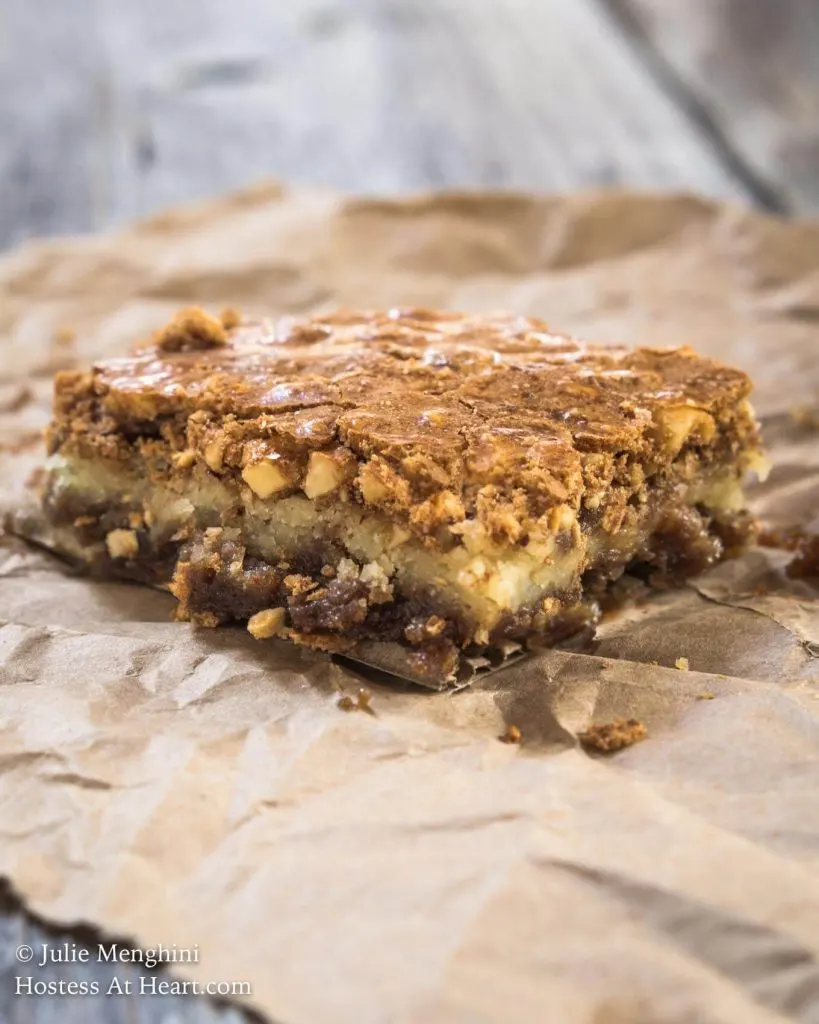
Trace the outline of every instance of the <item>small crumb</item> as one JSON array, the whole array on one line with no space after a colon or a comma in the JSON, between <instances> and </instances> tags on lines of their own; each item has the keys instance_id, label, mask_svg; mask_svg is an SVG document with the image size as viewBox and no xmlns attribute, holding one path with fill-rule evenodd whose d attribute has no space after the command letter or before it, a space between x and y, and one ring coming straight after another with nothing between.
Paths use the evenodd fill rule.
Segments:
<instances>
[{"instance_id":1,"label":"small crumb","mask_svg":"<svg viewBox=\"0 0 819 1024\"><path fill-rule=\"evenodd\" d=\"M138 537L134 530L124 529L116 529L109 532L106 536L106 546L111 559L130 559L135 557L139 551Z\"/></svg>"},{"instance_id":2,"label":"small crumb","mask_svg":"<svg viewBox=\"0 0 819 1024\"><path fill-rule=\"evenodd\" d=\"M610 753L628 747L645 738L649 734L646 726L638 720L633 718L626 720L622 718L616 718L610 723L590 726L588 730L579 734L578 738L584 747L602 752Z\"/></svg>"},{"instance_id":3,"label":"small crumb","mask_svg":"<svg viewBox=\"0 0 819 1024\"><path fill-rule=\"evenodd\" d=\"M298 596L308 592L316 588L319 585L308 576L299 574L292 574L284 577L283 584L294 596Z\"/></svg>"},{"instance_id":4,"label":"small crumb","mask_svg":"<svg viewBox=\"0 0 819 1024\"><path fill-rule=\"evenodd\" d=\"M195 452L190 449L174 453L170 458L175 469L183 469L188 468L194 464L195 460Z\"/></svg>"},{"instance_id":5,"label":"small crumb","mask_svg":"<svg viewBox=\"0 0 819 1024\"><path fill-rule=\"evenodd\" d=\"M52 337L54 344L61 346L72 346L76 339L76 332L72 327L62 325L56 328L53 333Z\"/></svg>"},{"instance_id":6,"label":"small crumb","mask_svg":"<svg viewBox=\"0 0 819 1024\"><path fill-rule=\"evenodd\" d=\"M321 575L327 578L332 578L336 576L336 571L333 567L329 565L324 565L321 570Z\"/></svg>"},{"instance_id":7,"label":"small crumb","mask_svg":"<svg viewBox=\"0 0 819 1024\"><path fill-rule=\"evenodd\" d=\"M242 315L239 311L232 307L226 307L221 312L219 318L224 329L229 331L240 325L243 319Z\"/></svg>"},{"instance_id":8,"label":"small crumb","mask_svg":"<svg viewBox=\"0 0 819 1024\"><path fill-rule=\"evenodd\" d=\"M510 744L520 744L522 739L522 734L520 728L513 724L509 724L504 733L499 737L501 741Z\"/></svg>"},{"instance_id":9,"label":"small crumb","mask_svg":"<svg viewBox=\"0 0 819 1024\"><path fill-rule=\"evenodd\" d=\"M94 516L86 515L82 515L75 518L73 522L74 528L79 529L83 527L95 524L97 520Z\"/></svg>"},{"instance_id":10,"label":"small crumb","mask_svg":"<svg viewBox=\"0 0 819 1024\"><path fill-rule=\"evenodd\" d=\"M205 628L217 628L220 624L220 620L216 613L209 611L191 614L191 621L197 626Z\"/></svg>"},{"instance_id":11,"label":"small crumb","mask_svg":"<svg viewBox=\"0 0 819 1024\"><path fill-rule=\"evenodd\" d=\"M200 308L190 308L179 311L165 327L156 336L155 343L159 351L169 353L204 350L224 346L227 340L225 329L220 321Z\"/></svg>"},{"instance_id":12,"label":"small crumb","mask_svg":"<svg viewBox=\"0 0 819 1024\"><path fill-rule=\"evenodd\" d=\"M688 671L690 668L689 658L685 657L678 657L675 662L675 668L681 671Z\"/></svg>"},{"instance_id":13,"label":"small crumb","mask_svg":"<svg viewBox=\"0 0 819 1024\"><path fill-rule=\"evenodd\" d=\"M715 695L710 691L706 691L697 695L695 699L702 701L715 699Z\"/></svg>"},{"instance_id":14,"label":"small crumb","mask_svg":"<svg viewBox=\"0 0 819 1024\"><path fill-rule=\"evenodd\" d=\"M372 715L374 712L371 705L372 697L371 691L365 687L360 687L355 698L349 695L344 695L339 698L337 705L341 710L348 711L361 711Z\"/></svg>"},{"instance_id":15,"label":"small crumb","mask_svg":"<svg viewBox=\"0 0 819 1024\"><path fill-rule=\"evenodd\" d=\"M819 430L819 406L800 405L793 407L790 411L790 417L795 425L805 430Z\"/></svg>"},{"instance_id":16,"label":"small crumb","mask_svg":"<svg viewBox=\"0 0 819 1024\"><path fill-rule=\"evenodd\" d=\"M267 608L256 613L248 620L247 627L248 632L256 639L266 639L281 634L284 630L286 618L286 610L282 607Z\"/></svg>"}]
</instances>

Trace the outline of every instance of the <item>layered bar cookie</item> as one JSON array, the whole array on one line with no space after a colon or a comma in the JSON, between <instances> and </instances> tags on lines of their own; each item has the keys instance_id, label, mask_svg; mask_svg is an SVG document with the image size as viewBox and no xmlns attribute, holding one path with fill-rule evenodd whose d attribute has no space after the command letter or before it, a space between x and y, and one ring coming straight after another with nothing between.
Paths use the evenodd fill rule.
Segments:
<instances>
[{"instance_id":1,"label":"layered bar cookie","mask_svg":"<svg viewBox=\"0 0 819 1024\"><path fill-rule=\"evenodd\" d=\"M551 643L593 623L602 599L624 572L676 580L701 570L742 544L747 532L741 480L761 459L747 376L684 348L663 350L592 346L551 333L544 322L513 316L475 316L419 310L323 314L307 320L246 322L187 309L133 356L58 375L43 506L59 549L99 573L167 585L178 600L178 617L208 626L241 621L258 638L276 636L336 653L397 644L408 675L441 682L455 677L462 659L523 645Z\"/></svg>"}]
</instances>

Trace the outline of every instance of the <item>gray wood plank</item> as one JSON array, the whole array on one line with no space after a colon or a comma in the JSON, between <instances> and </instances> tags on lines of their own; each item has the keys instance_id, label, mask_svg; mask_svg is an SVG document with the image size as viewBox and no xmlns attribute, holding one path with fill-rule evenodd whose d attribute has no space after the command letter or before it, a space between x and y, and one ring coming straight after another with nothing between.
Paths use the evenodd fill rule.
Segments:
<instances>
[{"instance_id":1,"label":"gray wood plank","mask_svg":"<svg viewBox=\"0 0 819 1024\"><path fill-rule=\"evenodd\" d=\"M605 0L644 47L644 52L672 94L684 103L734 165L745 165L747 185L770 205L797 212L819 212L819 2L815 0Z\"/></svg>"},{"instance_id":2,"label":"gray wood plank","mask_svg":"<svg viewBox=\"0 0 819 1024\"><path fill-rule=\"evenodd\" d=\"M37 0L1 0L0 5L0 245L8 246L31 234L50 234L78 228L89 230L100 225L93 184L101 177L98 146L105 105L105 86L96 56L101 52L94 35L94 0L73 0L66 4Z\"/></svg>"},{"instance_id":3,"label":"gray wood plank","mask_svg":"<svg viewBox=\"0 0 819 1024\"><path fill-rule=\"evenodd\" d=\"M595 0L300 0L296 3L270 3L265 0L198 0L194 19L186 0L73 0L70 5L47 0L0 0L0 43L6 52L0 82L0 181L7 183L0 209L0 246L29 234L89 230L271 177L383 194L430 187L499 186L554 190L613 183L635 187L694 190L717 196L747 196L742 183L716 159L703 132L660 91L621 30Z\"/></svg>"}]
</instances>

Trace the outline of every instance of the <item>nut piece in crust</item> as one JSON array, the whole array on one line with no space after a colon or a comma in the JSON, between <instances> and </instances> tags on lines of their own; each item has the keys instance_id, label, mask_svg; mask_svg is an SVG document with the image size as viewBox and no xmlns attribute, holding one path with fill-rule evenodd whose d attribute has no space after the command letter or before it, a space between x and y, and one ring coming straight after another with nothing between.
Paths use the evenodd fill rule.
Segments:
<instances>
[{"instance_id":1,"label":"nut piece in crust","mask_svg":"<svg viewBox=\"0 0 819 1024\"><path fill-rule=\"evenodd\" d=\"M190 308L179 311L161 331L156 339L156 347L160 352L173 353L188 351L200 351L223 346L227 341L226 331L221 322L200 308Z\"/></svg>"},{"instance_id":2,"label":"nut piece in crust","mask_svg":"<svg viewBox=\"0 0 819 1024\"><path fill-rule=\"evenodd\" d=\"M251 616L247 624L247 630L254 638L259 640L281 635L285 627L286 611L282 606L263 610Z\"/></svg>"},{"instance_id":3,"label":"nut piece in crust","mask_svg":"<svg viewBox=\"0 0 819 1024\"><path fill-rule=\"evenodd\" d=\"M303 487L308 498L312 500L330 493L339 487L345 476L344 467L330 455L322 452L313 452L309 457L307 473Z\"/></svg>"},{"instance_id":4,"label":"nut piece in crust","mask_svg":"<svg viewBox=\"0 0 819 1024\"><path fill-rule=\"evenodd\" d=\"M633 718L626 720L622 718L616 718L612 722L600 725L592 725L584 732L579 734L579 740L584 747L606 753L611 753L630 746L646 737L648 733L646 726L638 720Z\"/></svg>"},{"instance_id":5,"label":"nut piece in crust","mask_svg":"<svg viewBox=\"0 0 819 1024\"><path fill-rule=\"evenodd\" d=\"M251 489L258 497L265 499L280 491L285 489L290 485L290 481L276 464L269 459L246 466L242 472L242 477Z\"/></svg>"},{"instance_id":6,"label":"nut piece in crust","mask_svg":"<svg viewBox=\"0 0 819 1024\"><path fill-rule=\"evenodd\" d=\"M716 425L713 417L703 410L689 406L677 406L661 410L660 419L664 442L670 455L675 457L689 438L694 438L707 443L713 439L716 431Z\"/></svg>"},{"instance_id":7,"label":"nut piece in crust","mask_svg":"<svg viewBox=\"0 0 819 1024\"><path fill-rule=\"evenodd\" d=\"M136 557L139 551L138 537L134 530L124 529L116 529L109 532L106 536L106 545L111 559L128 559Z\"/></svg>"}]
</instances>

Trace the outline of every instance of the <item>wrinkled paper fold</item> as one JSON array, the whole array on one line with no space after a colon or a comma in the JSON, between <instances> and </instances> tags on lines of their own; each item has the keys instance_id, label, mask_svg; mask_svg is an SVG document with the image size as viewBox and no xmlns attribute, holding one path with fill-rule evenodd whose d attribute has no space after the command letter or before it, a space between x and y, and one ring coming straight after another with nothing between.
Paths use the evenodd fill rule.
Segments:
<instances>
[{"instance_id":1,"label":"wrinkled paper fold","mask_svg":"<svg viewBox=\"0 0 819 1024\"><path fill-rule=\"evenodd\" d=\"M176 965L179 977L251 982L251 1004L282 1024L406 1022L766 1022L819 1017L819 590L785 575L786 553L759 550L605 621L593 642L529 657L452 694L371 680L373 715L338 710L338 697L363 685L355 669L276 641L257 643L241 629L200 630L170 621L172 599L149 589L80 579L43 551L0 536L0 870L32 909L57 923L87 922L140 944L200 945L200 963ZM296 313L338 305L514 309L586 338L658 345L685 343L751 371L775 469L754 494L756 508L776 524L819 525L819 435L787 416L792 405L819 402L819 224L789 223L688 197L455 195L368 201L269 186L203 206L166 213L116 236L30 245L1 261L0 481L7 505L19 502L24 479L41 458L37 435L47 420L52 371L119 352L182 304L233 305L250 314ZM650 738L612 758L589 756L578 747L577 732L619 716L641 718ZM498 741L510 723L522 730L521 746Z\"/></svg>"}]
</instances>

